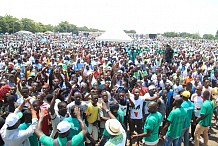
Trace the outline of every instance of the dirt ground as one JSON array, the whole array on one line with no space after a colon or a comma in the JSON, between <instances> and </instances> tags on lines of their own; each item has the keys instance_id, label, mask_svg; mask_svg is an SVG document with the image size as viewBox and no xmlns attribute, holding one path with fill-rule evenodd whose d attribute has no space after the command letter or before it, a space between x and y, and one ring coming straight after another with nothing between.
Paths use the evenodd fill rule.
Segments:
<instances>
[{"instance_id":1,"label":"dirt ground","mask_svg":"<svg viewBox=\"0 0 218 146\"><path fill-rule=\"evenodd\" d=\"M212 128L208 131L210 132L208 146L218 146L218 127L215 126L215 123L213 119L212 126ZM160 141L158 144L158 146L163 146L163 141ZM137 146L137 142L133 142L132 146ZM127 146L130 146L130 143L128 139ZM190 146L194 146L191 142L189 145ZM203 138L202 138L199 140L203 142ZM202 146L204 145L200 143L200 146ZM183 144L181 145L183 146Z\"/></svg>"}]
</instances>

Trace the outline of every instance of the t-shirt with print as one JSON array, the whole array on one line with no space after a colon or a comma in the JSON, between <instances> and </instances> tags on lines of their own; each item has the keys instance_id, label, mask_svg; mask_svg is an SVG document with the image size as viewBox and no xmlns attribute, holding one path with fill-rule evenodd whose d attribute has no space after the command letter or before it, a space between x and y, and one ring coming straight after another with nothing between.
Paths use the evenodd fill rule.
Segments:
<instances>
[{"instance_id":1,"label":"t-shirt with print","mask_svg":"<svg viewBox=\"0 0 218 146\"><path fill-rule=\"evenodd\" d=\"M181 107L185 109L187 111L186 120L183 128L188 128L190 125L192 117L192 115L194 111L194 105L191 101L187 100L189 101L183 101L183 104L182 102Z\"/></svg>"},{"instance_id":2,"label":"t-shirt with print","mask_svg":"<svg viewBox=\"0 0 218 146\"><path fill-rule=\"evenodd\" d=\"M130 94L130 97L135 106L134 107L130 107L130 118L133 119L141 119L143 118L143 114L142 112L143 108L144 96L139 96L137 100L134 99L134 95L132 94Z\"/></svg>"},{"instance_id":3,"label":"t-shirt with print","mask_svg":"<svg viewBox=\"0 0 218 146\"><path fill-rule=\"evenodd\" d=\"M148 117L147 116L146 121L144 127L144 133L148 133L147 132L148 129L152 131L150 135L146 137L143 138L145 142L148 142L148 143L145 144L149 144L149 141L150 142L154 142L158 140L159 136L159 128L161 124L162 120L162 116L161 113L157 112L155 113L150 113Z\"/></svg>"},{"instance_id":4,"label":"t-shirt with print","mask_svg":"<svg viewBox=\"0 0 218 146\"><path fill-rule=\"evenodd\" d=\"M41 139L39 139L41 143L45 146L54 146L54 139L50 137L43 134L40 138ZM71 142L72 140L71 146L79 146L80 142L83 141L84 137L85 136L81 133L80 133L77 135L73 136ZM59 144L59 146L66 146L67 141L68 143L67 137L63 138L58 137L57 140Z\"/></svg>"},{"instance_id":5,"label":"t-shirt with print","mask_svg":"<svg viewBox=\"0 0 218 146\"><path fill-rule=\"evenodd\" d=\"M126 140L126 133L124 129L122 128L121 134L118 135L114 137L109 139L105 144L104 146L125 146Z\"/></svg>"},{"instance_id":6,"label":"t-shirt with print","mask_svg":"<svg viewBox=\"0 0 218 146\"><path fill-rule=\"evenodd\" d=\"M186 118L187 111L183 108L177 108L173 110L172 110L169 115L167 119L170 123L170 126L168 128L167 135L173 138L177 138L181 136L182 134L182 130L184 126Z\"/></svg>"},{"instance_id":7,"label":"t-shirt with print","mask_svg":"<svg viewBox=\"0 0 218 146\"><path fill-rule=\"evenodd\" d=\"M202 126L210 126L212 118L213 112L216 108L214 104L213 105L212 101L208 100L205 100L201 108L200 113L201 115L205 115L205 117L201 120L200 120L198 124Z\"/></svg>"}]
</instances>

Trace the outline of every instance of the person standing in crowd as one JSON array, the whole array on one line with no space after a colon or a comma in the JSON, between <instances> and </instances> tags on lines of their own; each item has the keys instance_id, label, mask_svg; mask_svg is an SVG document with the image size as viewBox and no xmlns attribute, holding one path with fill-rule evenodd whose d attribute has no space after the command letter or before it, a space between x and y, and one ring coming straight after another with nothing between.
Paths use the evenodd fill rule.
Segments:
<instances>
[{"instance_id":1,"label":"person standing in crowd","mask_svg":"<svg viewBox=\"0 0 218 146\"><path fill-rule=\"evenodd\" d=\"M157 146L157 145L159 141L159 130L162 120L162 116L158 111L157 113L157 108L158 106L156 102L151 102L150 104L149 102L148 109L149 113L150 113L146 119L144 127L144 133L135 135L134 135L130 138L132 139L140 137L143 137L143 142L145 145L152 146Z\"/></svg>"},{"instance_id":2,"label":"person standing in crowd","mask_svg":"<svg viewBox=\"0 0 218 146\"><path fill-rule=\"evenodd\" d=\"M203 94L204 101L200 110L200 117L196 119L196 123L197 123L194 135L195 145L195 146L199 146L199 142L200 134L203 133L204 143L204 145L208 145L208 127L210 126L213 114L214 112L215 118L216 121L217 119L216 107L215 106L210 99L210 92L208 91L204 91Z\"/></svg>"},{"instance_id":3,"label":"person standing in crowd","mask_svg":"<svg viewBox=\"0 0 218 146\"><path fill-rule=\"evenodd\" d=\"M58 106L58 111L56 112L54 108L55 104L55 102L56 98L60 91L60 89L56 89L53 94L53 97L50 104L49 111L51 117L52 127L52 131L50 136L53 138L55 138L58 131L57 130L57 126L62 120L63 122L63 119L68 117L66 106L66 103L62 102L59 102L57 106Z\"/></svg>"},{"instance_id":4,"label":"person standing in crowd","mask_svg":"<svg viewBox=\"0 0 218 146\"><path fill-rule=\"evenodd\" d=\"M182 102L183 104L183 99L181 98L176 98L173 104L176 107L170 113L168 117L165 125L162 132L161 131L161 135L165 135L165 132L166 134L166 136L164 142L164 146L172 146L170 145L177 146L181 146L181 142L182 142L181 138L182 134L182 130L184 126L186 118L186 115L187 113L185 109L181 107ZM167 131L167 134L166 132Z\"/></svg>"},{"instance_id":5,"label":"person standing in crowd","mask_svg":"<svg viewBox=\"0 0 218 146\"><path fill-rule=\"evenodd\" d=\"M143 131L143 108L145 104L144 102L147 102L155 100L159 98L159 95L155 94L155 96L153 91L151 91L152 95L146 94L143 96L139 96L139 89L135 89L134 94L132 97L130 94L130 99L131 99L134 105L133 107L130 107L130 131L132 135L135 130L138 134L141 134ZM149 87L150 91L156 89L155 88L155 87L156 86L152 85L150 86ZM145 108L146 110L148 109L146 108ZM141 142L141 139L140 140Z\"/></svg>"},{"instance_id":6,"label":"person standing in crowd","mask_svg":"<svg viewBox=\"0 0 218 146\"><path fill-rule=\"evenodd\" d=\"M197 86L196 90L194 94L192 94L191 99L191 100L194 104L194 109L195 107L194 111L195 115L194 120L195 120L200 117L200 113L201 107L204 101L204 99L202 95L202 86ZM193 143L194 141L194 133L196 125L195 121L194 123L193 121L191 124L191 139L190 139Z\"/></svg>"},{"instance_id":7,"label":"person standing in crowd","mask_svg":"<svg viewBox=\"0 0 218 146\"><path fill-rule=\"evenodd\" d=\"M126 145L126 139L127 137L126 130L124 130L123 121L121 124L119 117L120 117L117 113L113 111L112 106L113 108L115 104L110 106L110 110L108 109L106 104L102 100L102 109L105 110L110 118L110 119L106 121L105 126L104 133L103 131L104 136L101 139L99 143L99 146L122 146Z\"/></svg>"},{"instance_id":8,"label":"person standing in crowd","mask_svg":"<svg viewBox=\"0 0 218 146\"><path fill-rule=\"evenodd\" d=\"M172 62L173 56L174 51L173 51L172 47L168 44L164 47L166 47L165 55L165 59L168 64L168 65Z\"/></svg>"},{"instance_id":9,"label":"person standing in crowd","mask_svg":"<svg viewBox=\"0 0 218 146\"><path fill-rule=\"evenodd\" d=\"M78 146L78 145L82 140L83 142L84 137L86 133L87 132L86 127L83 122L80 116L80 110L77 106L76 110L74 110L78 120L82 129L80 133L72 137L68 137L69 133L70 133L70 129L74 127L68 122L66 121L61 121L57 126L58 135L57 139L54 139L48 136L47 136L43 133L41 128L43 119L45 115L43 109L40 113L39 123L37 124L36 133L39 138L40 142L45 146L54 146L58 145L73 146Z\"/></svg>"},{"instance_id":10,"label":"person standing in crowd","mask_svg":"<svg viewBox=\"0 0 218 146\"><path fill-rule=\"evenodd\" d=\"M5 146L15 146L20 145L27 146L31 146L28 138L33 134L35 129L38 122L37 115L36 117L36 112L29 101L31 99L25 99L21 105L16 109L14 113L10 113L6 118L5 123L1 129L0 133L3 140L5 144ZM21 121L20 120L23 115L21 111L23 108L23 107L28 101L30 109L31 110L32 118L32 124L25 130L21 130L18 128L20 124Z\"/></svg>"},{"instance_id":11,"label":"person standing in crowd","mask_svg":"<svg viewBox=\"0 0 218 146\"><path fill-rule=\"evenodd\" d=\"M99 110L100 106L98 102L98 99L99 95L95 93L92 93L91 96L91 101L88 105L87 109L85 111L86 116L88 124L89 129L92 136L97 143L98 140L98 126L99 114ZM89 140L88 143L90 143Z\"/></svg>"},{"instance_id":12,"label":"person standing in crowd","mask_svg":"<svg viewBox=\"0 0 218 146\"><path fill-rule=\"evenodd\" d=\"M182 138L183 138L184 146L189 146L189 132L191 121L192 119L195 123L194 112L194 104L189 100L190 96L190 92L188 91L183 91L181 95L183 99L183 104L182 102L181 107L185 109L187 112L185 124L184 123Z\"/></svg>"}]
</instances>

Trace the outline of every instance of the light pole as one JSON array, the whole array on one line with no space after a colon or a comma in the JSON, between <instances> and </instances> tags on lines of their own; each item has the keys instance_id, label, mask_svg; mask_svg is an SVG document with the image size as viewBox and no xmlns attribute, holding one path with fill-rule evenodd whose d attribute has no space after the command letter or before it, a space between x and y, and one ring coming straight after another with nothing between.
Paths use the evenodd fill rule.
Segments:
<instances>
[{"instance_id":1,"label":"light pole","mask_svg":"<svg viewBox=\"0 0 218 146\"><path fill-rule=\"evenodd\" d=\"M14 23L18 21L16 20L17 21L13 21L13 35L14 33Z\"/></svg>"},{"instance_id":2,"label":"light pole","mask_svg":"<svg viewBox=\"0 0 218 146\"><path fill-rule=\"evenodd\" d=\"M13 22L13 35L14 33L14 20Z\"/></svg>"}]
</instances>

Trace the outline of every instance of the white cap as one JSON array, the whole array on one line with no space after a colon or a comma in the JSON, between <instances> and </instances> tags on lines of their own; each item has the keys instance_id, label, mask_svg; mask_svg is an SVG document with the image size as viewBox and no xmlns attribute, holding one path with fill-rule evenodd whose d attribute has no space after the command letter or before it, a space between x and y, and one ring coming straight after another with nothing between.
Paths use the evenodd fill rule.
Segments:
<instances>
[{"instance_id":1,"label":"white cap","mask_svg":"<svg viewBox=\"0 0 218 146\"><path fill-rule=\"evenodd\" d=\"M5 124L8 126L6 127L10 127L14 126L23 115L22 112L17 112L19 113L14 114L16 113L10 113L7 117L5 121Z\"/></svg>"},{"instance_id":2,"label":"white cap","mask_svg":"<svg viewBox=\"0 0 218 146\"><path fill-rule=\"evenodd\" d=\"M70 131L71 125L69 122L65 121L61 121L57 126L58 133L64 133L68 131L69 129Z\"/></svg>"},{"instance_id":3,"label":"white cap","mask_svg":"<svg viewBox=\"0 0 218 146\"><path fill-rule=\"evenodd\" d=\"M150 85L148 89L151 90L155 89L155 86L154 85Z\"/></svg>"}]
</instances>

